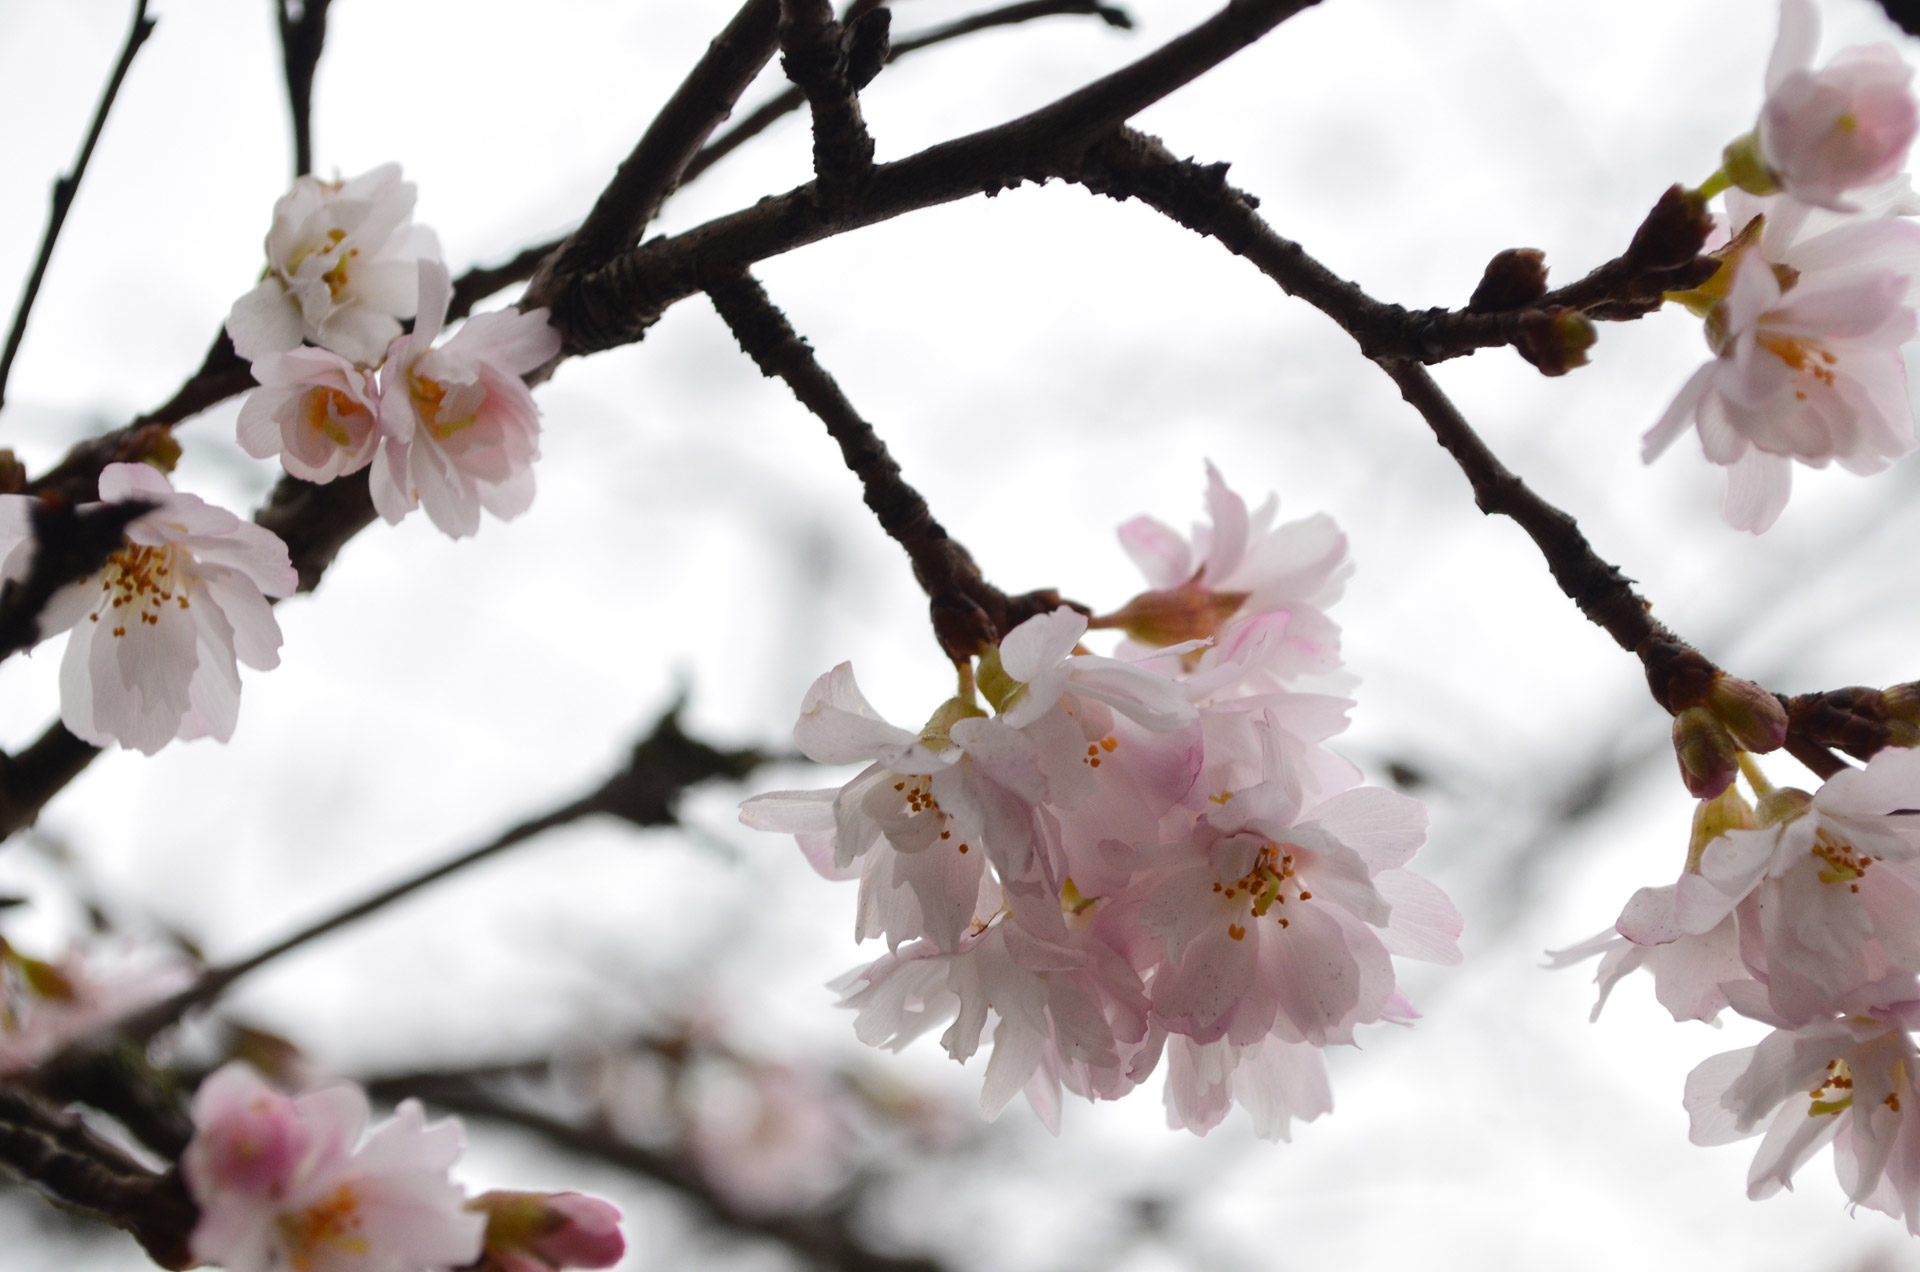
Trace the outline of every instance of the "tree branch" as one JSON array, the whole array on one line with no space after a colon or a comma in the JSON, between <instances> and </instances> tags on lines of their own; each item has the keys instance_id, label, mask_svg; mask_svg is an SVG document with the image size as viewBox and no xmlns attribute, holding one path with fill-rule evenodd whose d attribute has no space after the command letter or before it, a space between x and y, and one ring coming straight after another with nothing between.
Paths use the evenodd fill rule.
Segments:
<instances>
[{"instance_id":1,"label":"tree branch","mask_svg":"<svg viewBox=\"0 0 1920 1272\"><path fill-rule=\"evenodd\" d=\"M37 256L16 309L0 359L0 405L4 405L7 380L24 335L26 324L50 261L53 249L119 90L135 56L156 25L156 20L146 16L147 0L136 0L132 24L118 59L103 90L90 127L71 172L58 177L52 187L49 218Z\"/></svg>"},{"instance_id":2,"label":"tree branch","mask_svg":"<svg viewBox=\"0 0 1920 1272\"><path fill-rule=\"evenodd\" d=\"M783 71L807 98L813 122L813 160L820 197L831 206L852 198L873 168L874 143L862 116L855 79L850 67L851 35L856 28L842 25L836 18L831 0L781 0L782 15L778 30ZM883 8L864 16L857 25L884 43L891 12ZM873 72L885 58L883 53L871 59Z\"/></svg>"},{"instance_id":3,"label":"tree branch","mask_svg":"<svg viewBox=\"0 0 1920 1272\"><path fill-rule=\"evenodd\" d=\"M331 0L276 0L278 32L281 40L283 68L290 109L290 119L294 140L294 165L296 178L312 172L311 99L315 72L324 46L327 12Z\"/></svg>"},{"instance_id":4,"label":"tree branch","mask_svg":"<svg viewBox=\"0 0 1920 1272\"><path fill-rule=\"evenodd\" d=\"M845 464L861 481L864 502L874 512L884 531L907 551L917 581L929 597L933 626L945 652L957 663L963 663L1033 614L1051 611L1064 602L1050 589L1012 598L985 581L972 557L933 516L923 497L910 485L870 423L863 418L753 277L742 275L732 281L714 285L708 292L718 313L765 376L785 380L797 399L821 419L840 448Z\"/></svg>"},{"instance_id":5,"label":"tree branch","mask_svg":"<svg viewBox=\"0 0 1920 1272\"><path fill-rule=\"evenodd\" d=\"M55 592L100 570L125 541L124 530L130 522L158 506L150 501L134 500L77 509L67 503L36 500L28 507L33 559L24 578L7 581L0 589L0 660L38 643L42 636L38 619Z\"/></svg>"},{"instance_id":6,"label":"tree branch","mask_svg":"<svg viewBox=\"0 0 1920 1272\"><path fill-rule=\"evenodd\" d=\"M596 351L636 341L673 303L737 275L759 260L914 210L1046 178L1106 131L1226 60L1317 0L1232 0L1226 8L1142 58L1042 108L1004 124L933 146L897 162L877 166L858 198L828 214L811 183L677 236L645 243L545 298L571 355Z\"/></svg>"},{"instance_id":7,"label":"tree branch","mask_svg":"<svg viewBox=\"0 0 1920 1272\"><path fill-rule=\"evenodd\" d=\"M737 100L770 59L776 47L780 0L747 0L655 118L578 229L545 262L530 284L528 306L548 304L547 296L559 282L594 268L633 245L680 181L685 168L718 124L728 117Z\"/></svg>"},{"instance_id":8,"label":"tree branch","mask_svg":"<svg viewBox=\"0 0 1920 1272\"><path fill-rule=\"evenodd\" d=\"M132 1233L158 1265L172 1270L195 1266L187 1243L199 1214L175 1170L157 1175L88 1130L78 1118L60 1110L41 1097L12 1086L0 1085L0 1167L56 1200Z\"/></svg>"}]
</instances>

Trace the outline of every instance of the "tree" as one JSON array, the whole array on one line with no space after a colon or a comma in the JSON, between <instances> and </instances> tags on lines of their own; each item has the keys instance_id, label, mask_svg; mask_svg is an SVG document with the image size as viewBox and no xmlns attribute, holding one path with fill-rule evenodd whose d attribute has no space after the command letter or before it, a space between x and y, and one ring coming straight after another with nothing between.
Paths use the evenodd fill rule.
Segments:
<instances>
[{"instance_id":1,"label":"tree","mask_svg":"<svg viewBox=\"0 0 1920 1272\"><path fill-rule=\"evenodd\" d=\"M816 1258L966 1258L924 1239L928 1221L886 1220L887 1204L831 1205L800 1218L716 1193L658 1124L610 1144L578 1105L546 1103L499 1068L540 1067L559 1040L591 1034L602 1043L644 1043L586 1068L668 1086L685 1079L688 1101L784 1080L773 1057L802 1072L809 1048L791 1036L837 1028L822 999L780 1014L780 1028L697 1004L732 1000L694 975L722 944L747 960L722 985L766 976L744 932L812 896L785 866L720 830L723 798L677 806L675 792L696 779L739 774L761 755L784 755L783 724L770 718L814 676L857 647L854 662L888 715L923 713L950 690L942 651L962 656L1052 607L1037 587L1113 612L1139 584L1087 570L1102 533L1142 508L1178 519L1192 493L1169 494L1156 469L1180 470L1171 491L1191 492L1218 459L1230 482L1254 497L1277 488L1288 514L1324 509L1353 535L1378 634L1344 605L1336 612L1365 681L1352 740L1378 780L1395 774L1459 820L1442 832L1434 870L1461 901L1471 932L1515 920L1531 939L1544 899L1576 894L1572 878L1539 881L1502 897L1492 880L1445 854L1448 843L1491 838L1507 875L1577 869L1527 866L1574 833L1557 823L1606 808L1665 717L1639 698L1637 662L1652 676L1657 704L1691 722L1697 782L1715 777L1720 730L1742 702L1706 701L1712 659L1792 696L1854 681L1891 684L1913 671L1868 645L1855 660L1841 641L1864 631L1898 630L1892 614L1818 625L1820 661L1790 662L1788 644L1808 606L1773 603L1791 613L1775 637L1736 637L1774 594L1862 588L1892 567L1838 564L1820 585L1724 582L1722 575L1754 576L1783 541L1816 552L1821 530L1790 520L1756 545L1731 545L1710 523L1713 496L1674 457L1650 475L1606 473L1591 489L1555 477L1552 464L1636 463L1632 442L1705 355L1671 305L1658 319L1600 328L1599 366L1548 383L1500 346L1513 345L1541 370L1562 371L1579 358L1591 329L1577 316L1622 317L1708 278L1696 259L1704 226L1684 198L1655 203L1671 180L1709 168L1721 143L1752 125L1768 31L1727 24L1725 46L1677 40L1669 65L1688 72L1686 91L1653 77L1631 91L1592 91L1552 134L1495 126L1515 111L1475 117L1501 167L1481 168L1473 128L1430 121L1478 108L1442 68L1458 63L1512 97L1523 78L1488 50L1482 25L1456 36L1461 60L1414 61L1448 36L1418 7L1240 5L1180 36L1199 16L1139 8L1142 31L1124 43L1096 12L971 34L883 72L862 95L886 165L863 168L851 82L870 70L878 19L787 11L786 55L806 84L824 171L802 196L753 202L807 179L799 115L664 205L669 173L713 116L714 84L744 93L780 41L779 5L749 5L561 253L529 249L487 291L538 271L527 306L551 305L570 355L537 391L548 420L539 504L511 526L488 522L475 545L442 542L419 519L377 526L362 482L280 483L221 441L227 416L198 416L252 384L246 365L217 343L186 391L139 426L91 443L57 466L65 438L81 431L56 417L62 401L99 401L96 379L81 394L54 393L58 348L164 348L183 366L259 270L253 244L275 191L268 161L249 192L183 198L177 158L162 230L126 236L148 205L116 192L115 134L165 43L148 43L125 86L34 310L9 413L33 493L57 487L77 506L108 459L166 459L179 421L179 483L230 507L266 502L308 585L325 573L326 587L281 612L288 666L246 679L246 709L233 748L173 746L144 767L137 756L93 757L58 731L32 741L53 710L51 653L13 662L23 709L8 751L12 824L26 822L86 764L87 773L49 806L41 835L73 840L73 856L107 877L105 909L151 936L166 916L231 967L330 907L300 893L321 890L342 904L404 871L395 857L437 863L454 843L485 841L538 806L541 792L563 811L542 825L611 811L643 826L676 820L723 835L753 864L743 872L704 862L680 840L638 866L601 821L567 830L578 871L554 865L557 845L515 877L514 895L488 900L453 884L438 909L393 912L484 930L519 915L535 893L550 893L552 914L592 913L587 894L627 879L743 898L705 932L601 938L629 982L646 987L645 1010L566 1010L567 987L594 981L565 971L548 947L492 955L468 983L508 1007L483 1022L461 1009L429 1017L416 993L392 1017L418 1014L417 1030L374 1015L369 989L340 987L338 1016L320 1010L340 945L317 948L283 975L282 997L239 986L211 1019L263 1023L315 1050L322 1067L372 1081L377 1096L422 1095L472 1118L512 1119L588 1151L607 1151L716 1213ZM726 12L649 16L647 32L664 45L675 23L685 42L650 76L591 76L592 56L632 57L633 42L554 31L564 51L505 48L481 23L433 38L377 30L353 5L334 10L315 103L321 171L336 161L345 176L392 157L394 119L419 138L401 149L456 271L542 241L535 216L560 228L589 203L646 112L619 100L640 80L662 102ZM779 384L760 385L746 371L726 332L734 331L856 458L866 488L905 547L933 603L935 642L891 625L857 642L845 611L902 614L917 610L896 554L871 539L871 523L852 520L851 484L821 467L816 436ZM606 81L605 101L573 102L546 118L535 93L457 90L444 74L415 100L396 71L417 69L421 50L473 37L495 67L566 64L570 89ZM193 322L143 308L176 300L123 301L130 318L102 314L75 285L63 302L63 262L93 250L169 261L171 283L141 296L181 297L201 290ZM106 1109L145 1138L170 1134L133 1103L151 1079L77 1051L42 1075L27 1114L69 1097ZM1604 169L1580 162L1567 136L1632 112L1719 111L1702 126L1648 131L1602 198L1575 199ZM1803 703L1786 737L1817 764L1831 742L1863 759L1890 739L1867 695ZM1612 920L1633 887L1673 878L1683 834L1669 803L1656 864L1581 882L1578 920L1568 917L1536 942L1558 944ZM1502 528L1466 528L1459 481L1412 428L1407 398L1474 483L1474 495L1520 521L1546 552L1556 581L1635 659L1582 628L1548 586L1537 553ZM1392 724L1369 724L1376 700L1411 699L1409 630L1464 673L1432 724L1410 711ZM666 667L693 658L687 720L669 714L631 766L584 800L570 792L593 787L643 706L671 698ZM487 162L489 198L436 195L432 155L478 137L488 150L542 153ZM1375 142L1426 179L1391 188L1377 172L1298 179ZM1545 243L1555 282L1616 259L1543 298L1529 291L1531 257L1504 255L1473 304L1480 262L1515 243ZM1041 49L1086 70L1022 82L1004 105L988 100L1000 67ZM1473 536L1442 588L1422 582L1416 550L1440 534ZM1171 1174L1147 1188L1160 1229L1181 1238L1182 1215L1202 1212ZM952 540L916 520L906 493L870 452L869 420ZM1353 343L1274 293L1274 281L1323 309L1380 361L1394 388L1353 357ZM29 622L64 580L30 575L8 597L10 620ZM1631 24L1611 17L1515 38L1571 48ZM156 1055L195 1077L232 1039L204 1037ZM127 369L126 397L167 398L179 366ZM250 871L289 870L245 897L202 900L211 881ZM576 193L521 196L495 174L565 173ZM1047 420L1105 417L1068 455L1045 442ZM473 124L428 114L441 102L507 99L511 108ZM673 421L725 420L746 433L675 445ZM1680 528L1645 513L1649 480L1675 505L1705 508ZM257 67L251 101L265 102L269 44L257 40L252 57L221 50L219 63ZM1451 306L1445 313L1386 307L1339 278L1354 275L1375 292ZM903 5L897 48L950 14ZM1444 1000L1410 1039L1384 1044L1386 1063L1444 1028ZM1670 543L1711 544L1736 563L1714 571L1671 550ZM1614 555L1646 581L1651 616L1603 563ZM1700 593L1714 583L1744 620L1730 635ZM410 635L369 615L428 612L441 626ZM1342 1109L1316 1143L1363 1119L1338 1072ZM282 15L295 52L323 7ZM1293 147L1291 163L1242 154L1268 136ZM1276 86L1278 75L1340 65L1338 79ZM516 657L515 649L565 639L566 661ZM1138 66L1090 94L1060 97L1110 67ZM85 554L85 521L40 534ZM208 153L269 153L263 135L233 138ZM1681 1072L1709 1050L1689 1048L1655 1103L1673 1104ZM43 884L28 915L42 925L54 897L74 885ZM58 949L50 935L10 925L18 949ZM142 873L179 854L171 897ZM1113 132L1148 100L1168 94L1136 134ZM382 967L416 963L417 944L366 956ZM921 144L988 127L984 141L926 152ZM151 1221L154 1241L182 1236L177 1208ZM1554 188L1550 202L1496 192L1532 180ZM1597 492L1633 489L1631 516L1617 517ZM301 682L299 667L336 651L334 674ZM788 338L768 305L779 303L817 351ZM1843 487L1856 500L1898 485L1898 475ZM1508 595L1523 597L1527 620L1484 613ZM1612 89L1644 53L1604 60ZM1471 362L1426 372L1420 362L1485 350ZM657 209L664 241L631 248ZM1322 269L1280 235L1297 232L1332 268ZM339 802L365 810L326 820L305 809ZM1406 56L1393 74L1362 78L1360 66ZM380 852L350 879L338 854ZM1210 346L1180 352L1172 333L1206 333ZM1040 122L993 131L1000 121L1038 107ZM325 694L289 698L279 685L326 684ZM890 1104L863 1081L870 1120ZM539 118L513 147L507 121ZM181 1107L176 1099L153 1114L171 1116L178 1149ZM93 565L54 552L69 578ZM1143 1226L1109 1225L1117 1249ZM1492 818L1496 790L1522 807ZM1693 643L1657 640L1664 620ZM748 550L755 541L779 545L771 561ZM1420 982L1423 1006L1445 979ZM235 922L249 907L276 921ZM1493 452L1528 479L1508 480ZM243 782L233 766L262 757Z\"/></svg>"}]
</instances>

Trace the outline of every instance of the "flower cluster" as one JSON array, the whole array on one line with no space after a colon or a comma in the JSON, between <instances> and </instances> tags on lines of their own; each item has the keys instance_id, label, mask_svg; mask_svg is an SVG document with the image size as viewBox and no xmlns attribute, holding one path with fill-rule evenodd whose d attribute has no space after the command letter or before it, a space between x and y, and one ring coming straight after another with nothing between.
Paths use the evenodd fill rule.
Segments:
<instances>
[{"instance_id":1,"label":"flower cluster","mask_svg":"<svg viewBox=\"0 0 1920 1272\"><path fill-rule=\"evenodd\" d=\"M495 312L475 317L437 349L452 299L451 281L431 232L410 225L415 190L388 164L347 182L326 182L304 175L278 203L266 242L269 266L259 285L236 303L226 325L237 351L250 360L259 387L242 406L238 429L241 447L259 459L279 455L288 474L321 484L367 467L375 509L392 524L422 505L435 525L454 538L475 533L482 508L505 520L527 509L533 497L532 463L538 456L539 414L522 377L556 357L561 343L542 310Z\"/></svg>"},{"instance_id":2,"label":"flower cluster","mask_svg":"<svg viewBox=\"0 0 1920 1272\"><path fill-rule=\"evenodd\" d=\"M62 721L72 733L97 746L113 741L152 755L175 737L230 739L237 720L240 689L237 661L263 671L277 665L281 634L266 598L290 596L298 582L285 544L271 532L188 494L176 493L164 474L147 464L110 464L102 471L98 493L106 504L140 500L154 507L128 524L123 545L99 572L56 593L38 618L43 637L72 628L60 671ZM0 523L0 561L11 562L23 549L31 556L30 497L0 496L9 513Z\"/></svg>"},{"instance_id":3,"label":"flower cluster","mask_svg":"<svg viewBox=\"0 0 1920 1272\"><path fill-rule=\"evenodd\" d=\"M1839 772L1813 793L1770 785L1750 756L1742 758L1754 802L1734 787L1699 806L1686 865L1675 884L1642 889L1630 899L1613 931L1557 956L1564 962L1600 954L1601 1004L1620 978L1639 967L1652 973L1657 998L1677 1020L1713 1020L1727 1008L1774 1029L1758 1046L1719 1055L1697 1067L1686 1086L1694 1142L1714 1145L1766 1132L1749 1176L1749 1194L1759 1198L1789 1184L1794 1171L1825 1143L1834 1143L1839 1178L1853 1201L1903 1217L1920 1235L1920 1073L1912 1034L1920 1019L1920 751L1895 747L1880 751L1864 768Z\"/></svg>"},{"instance_id":4,"label":"flower cluster","mask_svg":"<svg viewBox=\"0 0 1920 1272\"><path fill-rule=\"evenodd\" d=\"M1702 317L1713 359L1696 371L1643 441L1643 459L1656 459L1692 422L1708 459L1728 469L1724 515L1729 525L1758 533L1770 527L1788 502L1793 461L1819 468L1836 461L1853 473L1876 473L1916 446L1900 348L1917 334L1914 298L1920 227L1903 217L1919 210L1901 168L1920 116L1909 85L1911 70L1889 45L1844 50L1817 74L1811 68L1819 28L1811 0L1783 0L1781 30L1767 73L1767 96L1756 131L1727 148L1725 167L1699 193L1728 188L1720 271L1700 288L1672 296Z\"/></svg>"},{"instance_id":5,"label":"flower cluster","mask_svg":"<svg viewBox=\"0 0 1920 1272\"><path fill-rule=\"evenodd\" d=\"M1348 701L1303 687L1339 674L1338 630L1325 614L1346 573L1345 539L1325 517L1277 525L1272 501L1253 514L1210 468L1209 522L1189 540L1144 518L1121 533L1154 588L1091 625L1124 630L1129 639L1114 658L1083 649L1089 618L1069 607L1028 619L961 671L961 688L917 733L886 723L865 700L844 663L809 691L794 736L813 760L867 766L839 790L773 793L749 800L741 812L749 826L791 832L824 875L860 879L856 937L884 936L890 952L838 982L862 1040L895 1048L943 1024L942 1046L963 1063L992 1038L980 1103L990 1117L1022 1090L1049 1126L1057 1126L1062 1090L1102 1100L1136 1087L1167 1051L1169 1121L1204 1134L1239 1100L1271 1139L1332 1107L1321 1047L1353 1041L1357 1025L1414 1015L1396 986L1391 954L1455 962L1459 915L1438 888L1403 867L1424 839L1425 813L1413 799L1369 786L1324 744L1344 727Z\"/></svg>"},{"instance_id":6,"label":"flower cluster","mask_svg":"<svg viewBox=\"0 0 1920 1272\"><path fill-rule=\"evenodd\" d=\"M243 1063L229 1063L202 1082L192 1104L195 1132L180 1167L201 1215L190 1239L194 1257L236 1272L404 1272L477 1266L490 1272L535 1272L611 1266L624 1251L616 1211L606 1203L576 1194L487 1193L469 1201L447 1174L463 1148L460 1126L451 1119L428 1125L417 1101L403 1101L392 1118L368 1131L368 1102L359 1087L341 1083L292 1098L275 1090Z\"/></svg>"}]
</instances>

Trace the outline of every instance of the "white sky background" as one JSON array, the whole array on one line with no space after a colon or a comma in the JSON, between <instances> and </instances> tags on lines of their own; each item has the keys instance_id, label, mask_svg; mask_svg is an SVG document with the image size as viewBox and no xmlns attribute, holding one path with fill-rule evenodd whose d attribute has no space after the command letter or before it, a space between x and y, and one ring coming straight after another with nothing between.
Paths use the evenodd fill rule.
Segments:
<instances>
[{"instance_id":1,"label":"white sky background","mask_svg":"<svg viewBox=\"0 0 1920 1272\"><path fill-rule=\"evenodd\" d=\"M1692 1148L1679 1093L1691 1066L1756 1034L1676 1025L1632 982L1593 1026L1587 972L1544 973L1540 952L1606 928L1634 887L1671 880L1690 813L1637 665L1564 601L1518 529L1484 519L1421 421L1329 322L1223 251L1145 210L1053 185L933 209L769 261L757 271L950 528L1009 592L1045 585L1109 609L1139 587L1112 530L1142 510L1180 526L1199 513L1206 457L1242 492L1339 519L1360 568L1337 613L1362 689L1345 752L1374 769L1395 758L1429 773L1434 841L1420 860L1467 913L1466 965L1405 975L1427 1019L1332 1056L1337 1111L1280 1146L1255 1145L1237 1118L1204 1142L1162 1127L1157 1082L1117 1107L1072 1106L1056 1142L1015 1102L995 1178L920 1180L886 1222L966 1269L1111 1267L1124 1196L1175 1197L1168 1240L1127 1249L1126 1267L1536 1269L1848 1269L1920 1267L1920 1247L1882 1215L1848 1216L1824 1153L1791 1196L1744 1200L1751 1146ZM540 393L548 433L532 512L454 544L420 517L360 534L314 594L282 605L283 667L248 677L236 739L101 757L42 817L121 913L153 915L227 957L594 783L683 682L702 737L781 746L808 681L845 659L884 714L915 722L951 689L903 556L878 531L819 424L751 366L701 298L676 306L642 344L566 365ZM1275 227L1381 297L1414 306L1462 304L1494 251L1539 246L1562 283L1617 252L1665 185L1702 179L1756 111L1775 8L1762 0L1330 0L1135 121L1183 155L1228 161ZM859 1052L823 981L875 953L850 942L853 890L813 879L788 841L739 829L724 790L689 801L690 838L589 823L553 835L252 980L233 1004L344 1072L521 1056L558 1038L614 1038L651 1019L695 1012L759 1054ZM1661 617L1724 665L1786 691L1914 679L1913 461L1875 480L1797 471L1794 504L1758 541L1719 524L1720 477L1688 439L1649 471L1637 440L1705 351L1696 321L1666 314L1602 331L1592 367L1549 381L1504 349L1446 365L1436 374L1501 455L1640 582ZM154 0L161 24L131 73L55 256L0 416L0 438L39 470L72 442L168 397L260 269L259 242L290 166L277 52L266 0ZM567 228L735 4L728 0L336 0L314 102L317 166L330 174L401 161L456 273ZM863 97L883 160L1031 108L1153 47L1213 9L1198 0L1133 0L1134 34L1066 17L968 39L891 67ZM7 306L39 240L48 183L70 161L129 16L122 0L6 0L0 16L0 294ZM807 178L806 122L794 116L676 199L659 228L672 233ZM179 485L230 506L255 506L276 474L237 450L232 402L183 427ZM58 644L0 667L0 746L17 748L55 717ZM464 1176L471 1184L619 1189L603 1172L483 1136ZM671 1214L629 1191L631 1267L704 1265L713 1255ZM0 1268L39 1272L83 1256L36 1233L41 1214L17 1198L0 1207ZM979 1082L924 1043L899 1059L859 1057L970 1102ZM1828 50L1891 31L1866 0L1823 0ZM1564 827L1555 814L1616 757L1633 757L1598 814ZM990 4L903 0L896 36ZM0 885L27 886L46 873L20 845L0 850ZM86 1244L87 1267L143 1266L130 1243ZM764 786L827 785L832 774L769 772Z\"/></svg>"}]
</instances>

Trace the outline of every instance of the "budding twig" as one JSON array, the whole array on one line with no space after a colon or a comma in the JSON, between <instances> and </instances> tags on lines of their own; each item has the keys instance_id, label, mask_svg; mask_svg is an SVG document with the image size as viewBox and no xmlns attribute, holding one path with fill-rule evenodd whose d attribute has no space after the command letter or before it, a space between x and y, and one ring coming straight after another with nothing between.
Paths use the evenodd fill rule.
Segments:
<instances>
[{"instance_id":1,"label":"budding twig","mask_svg":"<svg viewBox=\"0 0 1920 1272\"><path fill-rule=\"evenodd\" d=\"M857 85L850 67L851 33L857 28L843 25L835 18L831 0L781 0L780 42L783 72L806 95L813 121L813 160L820 197L831 205L855 194L873 167L874 144L861 112ZM860 19L860 27L877 32L884 41L890 12L882 8Z\"/></svg>"},{"instance_id":2,"label":"budding twig","mask_svg":"<svg viewBox=\"0 0 1920 1272\"><path fill-rule=\"evenodd\" d=\"M24 335L25 326L49 264L53 249L110 111L136 53L154 29L157 20L146 16L147 0L136 0L132 24L120 54L105 86L90 127L71 171L57 178L51 190L49 219L37 256L22 293L0 359L0 405L4 405L7 379Z\"/></svg>"}]
</instances>

